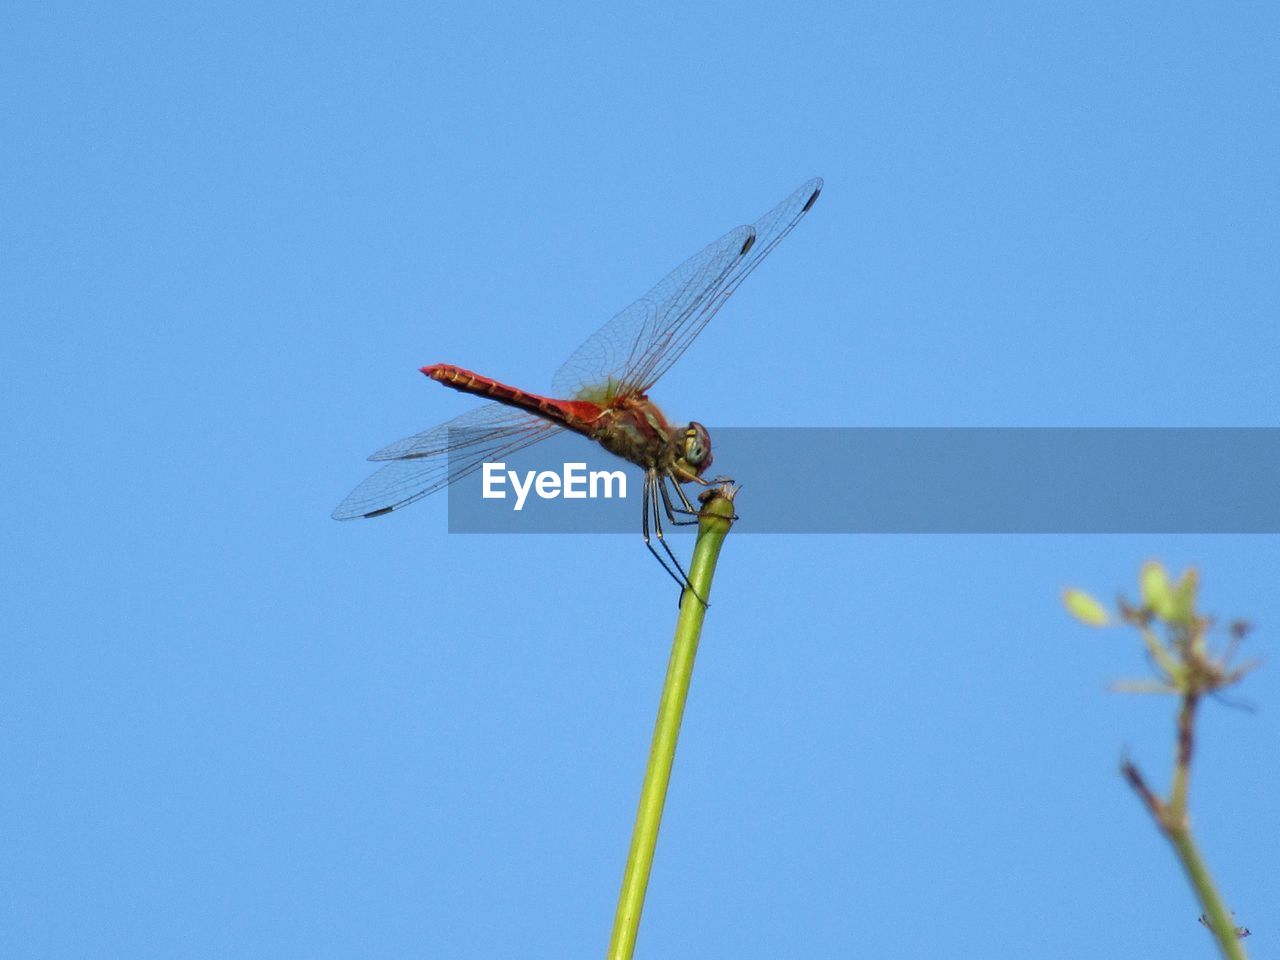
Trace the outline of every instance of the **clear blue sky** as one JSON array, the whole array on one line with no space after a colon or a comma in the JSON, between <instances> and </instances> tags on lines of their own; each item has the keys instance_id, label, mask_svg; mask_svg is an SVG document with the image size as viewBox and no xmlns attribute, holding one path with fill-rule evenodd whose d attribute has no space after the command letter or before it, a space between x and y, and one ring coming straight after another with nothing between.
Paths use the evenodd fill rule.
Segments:
<instances>
[{"instance_id":1,"label":"clear blue sky","mask_svg":"<svg viewBox=\"0 0 1280 960\"><path fill-rule=\"evenodd\" d=\"M27 958L593 957L603 954L674 618L674 594L635 536L449 537L443 496L376 523L335 524L328 512L367 471L363 455L470 405L417 373L423 363L452 361L539 388L584 336L701 244L759 213L811 174L827 178L820 205L738 294L655 394L673 415L716 425L1277 425L1280 12L1275 5L773 4L656 4L9 4L0 23L3 189L0 240L4 514L0 955ZM1150 556L1203 569L1205 608L1257 621L1253 652L1267 656L1280 632L1280 539L1262 536L738 537L727 542L700 656L640 941L639 957L979 957L998 945L1032 958L1212 955L1175 861L1115 772L1125 746L1162 787L1171 749L1171 703L1107 695L1107 681L1146 670L1134 637L1085 631L1060 612L1058 590L1074 582L1112 597ZM1257 713L1207 704L1193 802L1205 852L1260 956L1278 936L1280 673L1270 664L1239 691ZM839 496L839 477L795 476L797 497Z\"/></svg>"}]
</instances>

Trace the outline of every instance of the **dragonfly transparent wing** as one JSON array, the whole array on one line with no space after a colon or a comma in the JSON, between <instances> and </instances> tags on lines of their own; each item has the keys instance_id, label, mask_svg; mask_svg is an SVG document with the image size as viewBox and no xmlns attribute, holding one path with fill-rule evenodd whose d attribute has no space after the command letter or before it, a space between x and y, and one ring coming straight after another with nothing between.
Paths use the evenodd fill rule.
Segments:
<instances>
[{"instance_id":1,"label":"dragonfly transparent wing","mask_svg":"<svg viewBox=\"0 0 1280 960\"><path fill-rule=\"evenodd\" d=\"M560 431L560 427L547 420L498 403L488 403L438 426L390 444L370 456L371 461L390 461L354 489L332 513L334 519L343 520L379 516L414 502L478 470L484 462L498 460Z\"/></svg>"},{"instance_id":2,"label":"dragonfly transparent wing","mask_svg":"<svg viewBox=\"0 0 1280 960\"><path fill-rule=\"evenodd\" d=\"M614 317L582 345L559 370L552 384L556 395L570 398L622 392L647 393L652 384L678 359L743 280L766 257L812 207L823 185L818 177L803 184L751 226L737 227L680 265L640 299Z\"/></svg>"},{"instance_id":3,"label":"dragonfly transparent wing","mask_svg":"<svg viewBox=\"0 0 1280 960\"><path fill-rule=\"evenodd\" d=\"M645 348L661 338L663 333L693 314L700 302L725 279L754 237L752 227L743 226L729 232L680 265L641 298L616 315L578 348L553 378L553 394L560 397L603 399L594 394L603 387L608 395L632 385L624 380L627 373L641 365L645 357Z\"/></svg>"}]
</instances>

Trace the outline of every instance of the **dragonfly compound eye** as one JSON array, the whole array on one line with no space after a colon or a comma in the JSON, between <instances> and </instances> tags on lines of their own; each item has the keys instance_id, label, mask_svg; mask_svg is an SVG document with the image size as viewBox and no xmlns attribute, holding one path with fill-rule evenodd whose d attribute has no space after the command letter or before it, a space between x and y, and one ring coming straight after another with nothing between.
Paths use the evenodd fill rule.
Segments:
<instances>
[{"instance_id":1,"label":"dragonfly compound eye","mask_svg":"<svg viewBox=\"0 0 1280 960\"><path fill-rule=\"evenodd\" d=\"M684 450L684 459L689 465L700 473L708 467L712 460L711 443L708 431L704 426L696 422L691 422L685 431Z\"/></svg>"}]
</instances>

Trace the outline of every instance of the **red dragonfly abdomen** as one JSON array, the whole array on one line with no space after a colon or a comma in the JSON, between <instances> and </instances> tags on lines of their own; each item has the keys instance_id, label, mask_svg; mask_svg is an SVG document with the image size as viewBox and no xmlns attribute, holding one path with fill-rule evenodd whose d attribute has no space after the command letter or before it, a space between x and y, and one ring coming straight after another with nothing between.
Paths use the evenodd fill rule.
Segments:
<instances>
[{"instance_id":1,"label":"red dragonfly abdomen","mask_svg":"<svg viewBox=\"0 0 1280 960\"><path fill-rule=\"evenodd\" d=\"M491 399L513 407L523 409L575 431L590 435L594 423L603 411L597 404L587 401L559 400L526 392L493 379L453 365L435 364L419 368L426 376L451 388Z\"/></svg>"}]
</instances>

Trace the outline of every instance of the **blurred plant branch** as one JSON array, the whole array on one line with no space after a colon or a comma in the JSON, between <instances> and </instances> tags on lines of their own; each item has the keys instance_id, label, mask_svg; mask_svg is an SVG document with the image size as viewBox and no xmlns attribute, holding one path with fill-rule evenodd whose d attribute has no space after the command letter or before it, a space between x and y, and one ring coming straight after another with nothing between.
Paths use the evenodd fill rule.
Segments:
<instances>
[{"instance_id":1,"label":"blurred plant branch","mask_svg":"<svg viewBox=\"0 0 1280 960\"><path fill-rule=\"evenodd\" d=\"M1251 931L1235 925L1215 887L1193 837L1188 812L1190 775L1195 743L1195 720L1201 699L1240 682L1256 665L1256 661L1233 667L1230 662L1250 630L1245 621L1232 621L1226 629L1230 639L1222 651L1211 650L1208 637L1216 622L1195 610L1199 580L1195 569L1187 570L1175 583L1159 562L1145 563L1140 574L1140 605L1119 598L1114 617L1095 598L1077 589L1064 590L1063 601L1069 613L1088 626L1103 627L1122 624L1137 628L1156 673L1155 679L1116 683L1113 688L1121 692L1175 695L1180 703L1177 718L1175 757L1169 796L1164 799L1151 789L1135 763L1125 758L1120 772L1148 810L1160 830L1170 842L1202 906L1201 922L1213 933L1223 956L1233 960L1245 960L1242 940Z\"/></svg>"}]
</instances>

